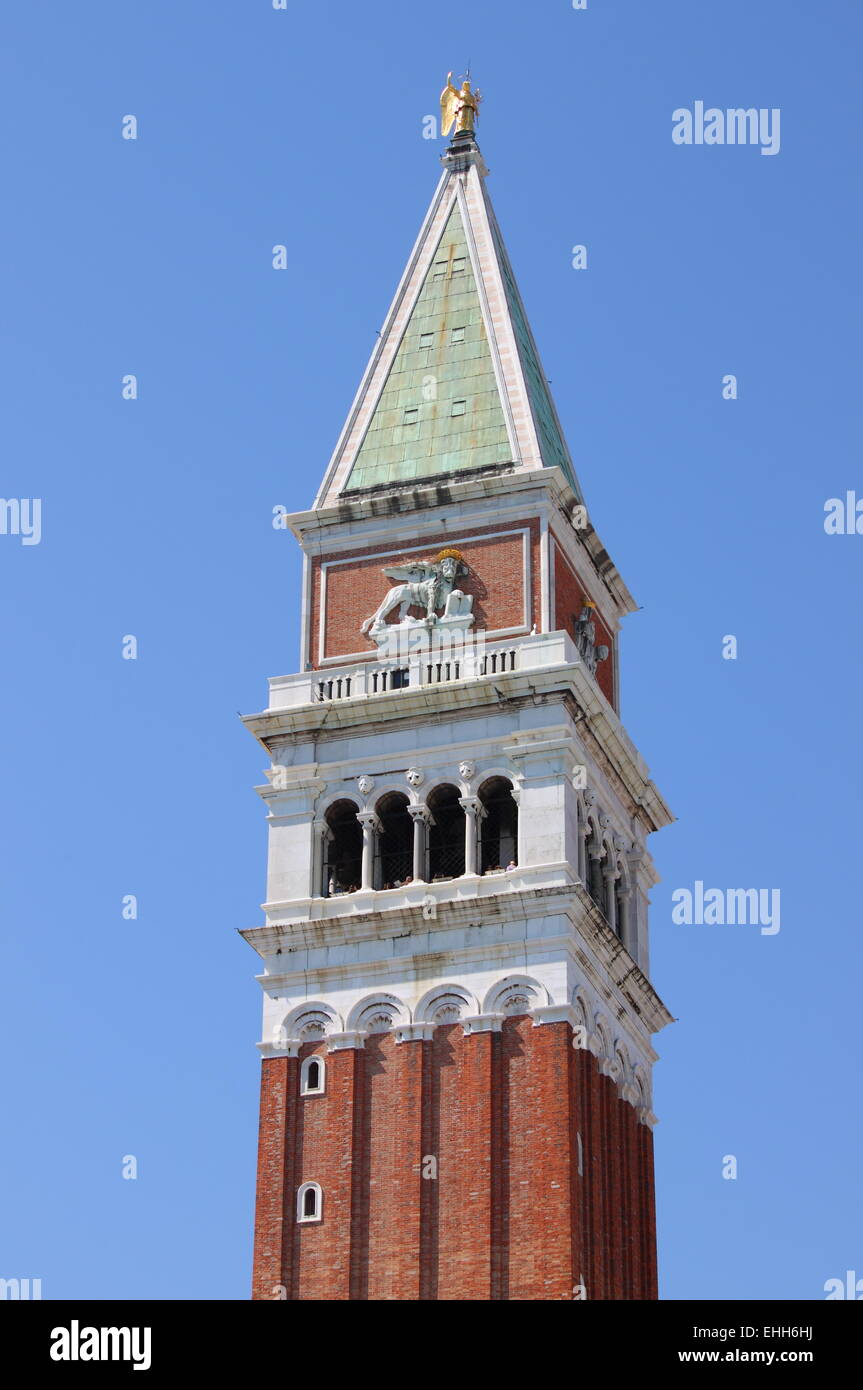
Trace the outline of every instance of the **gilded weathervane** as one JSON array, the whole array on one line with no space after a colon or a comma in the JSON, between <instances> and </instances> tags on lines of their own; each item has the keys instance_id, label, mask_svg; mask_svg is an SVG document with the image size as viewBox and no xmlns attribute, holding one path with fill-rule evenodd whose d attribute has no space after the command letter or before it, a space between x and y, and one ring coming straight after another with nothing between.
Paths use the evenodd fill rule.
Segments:
<instances>
[{"instance_id":1,"label":"gilded weathervane","mask_svg":"<svg viewBox=\"0 0 863 1390\"><path fill-rule=\"evenodd\" d=\"M460 90L452 84L452 72L450 72L440 98L441 110L441 134L446 137L455 123L455 132L473 131L479 114L479 105L482 99L480 90L472 91L469 78L465 76Z\"/></svg>"}]
</instances>

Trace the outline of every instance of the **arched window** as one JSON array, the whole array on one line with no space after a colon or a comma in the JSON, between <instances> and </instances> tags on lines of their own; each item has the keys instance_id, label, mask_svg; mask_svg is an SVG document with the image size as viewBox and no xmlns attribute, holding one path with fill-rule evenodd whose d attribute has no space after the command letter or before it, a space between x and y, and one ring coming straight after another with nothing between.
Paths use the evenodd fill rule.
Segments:
<instances>
[{"instance_id":1,"label":"arched window","mask_svg":"<svg viewBox=\"0 0 863 1390\"><path fill-rule=\"evenodd\" d=\"M300 1072L300 1091L302 1095L318 1095L324 1093L325 1073L325 1063L322 1057L313 1055L308 1057L302 1062Z\"/></svg>"},{"instance_id":2,"label":"arched window","mask_svg":"<svg viewBox=\"0 0 863 1390\"><path fill-rule=\"evenodd\" d=\"M409 800L406 794L391 792L382 797L375 810L382 827L377 837L375 887L383 889L399 886L411 878L413 862L413 823L407 811Z\"/></svg>"},{"instance_id":3,"label":"arched window","mask_svg":"<svg viewBox=\"0 0 863 1390\"><path fill-rule=\"evenodd\" d=\"M301 1223L316 1222L322 1220L322 1190L319 1184L312 1182L306 1182L299 1188L297 1196L297 1221Z\"/></svg>"},{"instance_id":4,"label":"arched window","mask_svg":"<svg viewBox=\"0 0 863 1390\"><path fill-rule=\"evenodd\" d=\"M434 820L429 829L429 876L430 880L460 877L465 873L465 812L459 803L460 793L458 788L450 784L443 784L433 789L426 800Z\"/></svg>"},{"instance_id":5,"label":"arched window","mask_svg":"<svg viewBox=\"0 0 863 1390\"><path fill-rule=\"evenodd\" d=\"M328 809L325 818L331 834L328 839L324 864L323 894L330 897L357 890L361 881L362 857L362 829L357 819L358 807L352 800L339 800Z\"/></svg>"},{"instance_id":6,"label":"arched window","mask_svg":"<svg viewBox=\"0 0 863 1390\"><path fill-rule=\"evenodd\" d=\"M511 781L502 777L494 777L485 782L479 789L479 798L485 811L480 830L481 842L480 872L485 873L496 868L505 869L516 866L518 858L518 809L515 801Z\"/></svg>"}]
</instances>

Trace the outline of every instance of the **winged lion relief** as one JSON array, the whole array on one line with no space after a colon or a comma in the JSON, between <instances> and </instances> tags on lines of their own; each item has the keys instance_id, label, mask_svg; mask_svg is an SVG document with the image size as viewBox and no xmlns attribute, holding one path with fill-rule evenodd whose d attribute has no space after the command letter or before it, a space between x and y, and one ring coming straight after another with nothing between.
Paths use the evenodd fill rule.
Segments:
<instances>
[{"instance_id":1,"label":"winged lion relief","mask_svg":"<svg viewBox=\"0 0 863 1390\"><path fill-rule=\"evenodd\" d=\"M382 572L386 578L395 581L372 616L362 623L361 632L380 645L394 626L406 628L445 626L466 629L473 624L473 597L456 587L457 580L468 573L468 568L458 550L445 549L432 559L386 568ZM398 619L396 624L389 623L387 619L397 607ZM423 617L409 616L411 608L421 610Z\"/></svg>"}]
</instances>

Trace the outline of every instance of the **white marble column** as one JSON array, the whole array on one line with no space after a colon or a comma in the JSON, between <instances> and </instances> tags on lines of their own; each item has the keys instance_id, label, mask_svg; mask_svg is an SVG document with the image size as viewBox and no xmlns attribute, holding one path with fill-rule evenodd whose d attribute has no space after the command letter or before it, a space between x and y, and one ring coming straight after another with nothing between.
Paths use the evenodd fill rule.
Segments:
<instances>
[{"instance_id":1,"label":"white marble column","mask_svg":"<svg viewBox=\"0 0 863 1390\"><path fill-rule=\"evenodd\" d=\"M413 881L418 882L424 882L426 877L426 860L427 828L432 822L432 816L427 806L423 804L408 805L408 811L413 822Z\"/></svg>"},{"instance_id":2,"label":"white marble column","mask_svg":"<svg viewBox=\"0 0 863 1390\"><path fill-rule=\"evenodd\" d=\"M327 896L327 886L325 881L326 845L333 839L333 835L328 824L325 820L314 820L313 825L313 855L311 887L311 897Z\"/></svg>"},{"instance_id":3,"label":"white marble column","mask_svg":"<svg viewBox=\"0 0 863 1390\"><path fill-rule=\"evenodd\" d=\"M477 875L478 828L485 811L477 797L465 797L459 799L459 803L465 813L465 875Z\"/></svg>"},{"instance_id":4,"label":"white marble column","mask_svg":"<svg viewBox=\"0 0 863 1390\"><path fill-rule=\"evenodd\" d=\"M381 822L374 811L358 812L357 819L362 827L363 835L361 881L361 890L371 890L374 886L373 881L375 850L375 835L381 831Z\"/></svg>"}]
</instances>

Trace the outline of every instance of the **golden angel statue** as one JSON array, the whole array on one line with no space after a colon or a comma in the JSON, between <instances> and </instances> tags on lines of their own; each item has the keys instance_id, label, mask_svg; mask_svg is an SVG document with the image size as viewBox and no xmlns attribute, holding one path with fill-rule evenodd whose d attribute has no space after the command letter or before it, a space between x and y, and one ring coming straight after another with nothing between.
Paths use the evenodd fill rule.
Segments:
<instances>
[{"instance_id":1,"label":"golden angel statue","mask_svg":"<svg viewBox=\"0 0 863 1390\"><path fill-rule=\"evenodd\" d=\"M456 133L463 131L473 131L479 114L479 107L482 97L479 90L472 92L469 79L465 77L460 90L452 84L452 72L450 72L440 98L441 110L441 136L447 136L454 124Z\"/></svg>"}]
</instances>

